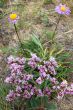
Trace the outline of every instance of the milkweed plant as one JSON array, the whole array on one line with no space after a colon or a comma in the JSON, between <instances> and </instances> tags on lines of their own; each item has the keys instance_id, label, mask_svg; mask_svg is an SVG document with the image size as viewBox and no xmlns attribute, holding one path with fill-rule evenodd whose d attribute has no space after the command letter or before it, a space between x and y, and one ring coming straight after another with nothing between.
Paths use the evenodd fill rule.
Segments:
<instances>
[{"instance_id":1,"label":"milkweed plant","mask_svg":"<svg viewBox=\"0 0 73 110\"><path fill-rule=\"evenodd\" d=\"M9 85L11 85L11 90L10 88L9 92L6 97L6 101L8 101L10 103L17 101L15 100L20 100L24 101L27 100L31 100L32 98L37 99L35 98L47 96L50 101L52 97L54 99L58 99L56 100L61 101L65 95L69 94L73 95L73 83L68 83L66 79L60 79L56 77L58 73L57 68L59 68L58 62L55 57L51 56L47 58L47 60L44 59L38 56L37 53L30 52L30 57L18 57L10 55L7 59L7 63L10 73L7 77L6 77L4 82L8 84ZM70 15L71 11L69 7L65 6L67 5L65 4L60 3L59 5L55 7L55 12L59 14L61 16L68 15L66 16ZM12 12L9 16L8 20L9 20L10 23L13 23L18 38L21 45L21 48L23 48L22 43L18 34L16 24L19 18L19 16L15 13L17 12ZM55 36L55 33L52 35ZM23 51L25 50L23 49L22 49ZM59 21L57 24L58 25ZM55 30L56 32L56 29Z\"/></svg>"}]
</instances>

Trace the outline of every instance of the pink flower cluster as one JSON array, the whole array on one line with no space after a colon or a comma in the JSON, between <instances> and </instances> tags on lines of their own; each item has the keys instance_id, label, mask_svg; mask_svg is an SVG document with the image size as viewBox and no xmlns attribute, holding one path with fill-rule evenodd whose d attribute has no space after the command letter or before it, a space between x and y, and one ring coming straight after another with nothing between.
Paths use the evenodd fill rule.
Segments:
<instances>
[{"instance_id":1,"label":"pink flower cluster","mask_svg":"<svg viewBox=\"0 0 73 110\"><path fill-rule=\"evenodd\" d=\"M40 58L35 55L37 54L31 54L31 58L29 59L28 64L31 68L36 68L37 67L37 63L42 61L41 60Z\"/></svg>"},{"instance_id":2,"label":"pink flower cluster","mask_svg":"<svg viewBox=\"0 0 73 110\"><path fill-rule=\"evenodd\" d=\"M59 89L58 94L58 98L57 96L58 100L60 100L65 96L63 95L68 94L73 95L73 84L68 85L68 82L66 80L62 80L64 81L60 84L58 91Z\"/></svg>"},{"instance_id":3,"label":"pink flower cluster","mask_svg":"<svg viewBox=\"0 0 73 110\"><path fill-rule=\"evenodd\" d=\"M14 89L9 91L9 93L6 97L6 100L10 102L15 100L19 98L24 99L28 99L34 96L36 97L41 96L47 95L49 98L54 91L57 95L58 100L62 99L65 94L73 94L73 85L68 85L67 81L65 79L64 81L60 83L56 77L57 72L56 72L55 68L58 68L58 64L55 59L54 57L49 57L51 58L47 61L45 61L40 58L35 55L37 54L31 54L31 59L30 57L27 61L26 58L17 57L9 56L7 60L8 65L10 72L9 76L6 77L5 82L5 83L10 84L11 84ZM27 71L26 67L28 64L28 70L30 71ZM47 85L44 85L45 84Z\"/></svg>"}]
</instances>

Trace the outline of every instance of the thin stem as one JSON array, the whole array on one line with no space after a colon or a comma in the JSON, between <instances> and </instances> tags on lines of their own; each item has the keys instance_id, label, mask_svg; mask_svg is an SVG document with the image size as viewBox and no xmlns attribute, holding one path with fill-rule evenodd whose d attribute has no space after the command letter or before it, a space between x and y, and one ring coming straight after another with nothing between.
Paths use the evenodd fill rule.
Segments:
<instances>
[{"instance_id":1,"label":"thin stem","mask_svg":"<svg viewBox=\"0 0 73 110\"><path fill-rule=\"evenodd\" d=\"M14 25L16 34L21 45L21 41L19 35L17 31L17 28L15 24Z\"/></svg>"},{"instance_id":2,"label":"thin stem","mask_svg":"<svg viewBox=\"0 0 73 110\"><path fill-rule=\"evenodd\" d=\"M55 28L55 29L52 36L52 44L54 41L54 39L56 31L58 27L59 21L60 23L61 16L60 14Z\"/></svg>"},{"instance_id":3,"label":"thin stem","mask_svg":"<svg viewBox=\"0 0 73 110\"><path fill-rule=\"evenodd\" d=\"M18 39L23 52L24 54L24 50L23 45L19 36L16 25L14 24L15 31Z\"/></svg>"}]
</instances>

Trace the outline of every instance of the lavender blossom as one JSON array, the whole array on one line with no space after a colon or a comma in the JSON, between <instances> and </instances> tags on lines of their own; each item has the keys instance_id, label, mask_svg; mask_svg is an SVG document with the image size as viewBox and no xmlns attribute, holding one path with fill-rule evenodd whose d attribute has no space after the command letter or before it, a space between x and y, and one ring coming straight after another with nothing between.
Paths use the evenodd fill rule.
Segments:
<instances>
[{"instance_id":1,"label":"lavender blossom","mask_svg":"<svg viewBox=\"0 0 73 110\"><path fill-rule=\"evenodd\" d=\"M16 86L16 91L17 93L21 93L22 91L21 87L20 86Z\"/></svg>"},{"instance_id":2,"label":"lavender blossom","mask_svg":"<svg viewBox=\"0 0 73 110\"><path fill-rule=\"evenodd\" d=\"M40 76L36 81L36 83L41 84L42 84L43 81L42 80Z\"/></svg>"},{"instance_id":3,"label":"lavender blossom","mask_svg":"<svg viewBox=\"0 0 73 110\"><path fill-rule=\"evenodd\" d=\"M29 59L28 64L31 68L36 68L37 67L37 63L41 61L41 59L40 58L35 55L37 54L31 54L32 57Z\"/></svg>"},{"instance_id":4,"label":"lavender blossom","mask_svg":"<svg viewBox=\"0 0 73 110\"><path fill-rule=\"evenodd\" d=\"M33 79L33 75L31 74L27 74L29 75L24 75L24 80L27 81Z\"/></svg>"},{"instance_id":5,"label":"lavender blossom","mask_svg":"<svg viewBox=\"0 0 73 110\"><path fill-rule=\"evenodd\" d=\"M46 72L42 72L41 74L40 72L40 77L45 78L46 78L47 75Z\"/></svg>"},{"instance_id":6,"label":"lavender blossom","mask_svg":"<svg viewBox=\"0 0 73 110\"><path fill-rule=\"evenodd\" d=\"M15 59L11 54L7 59L7 63L10 64L14 62L15 60Z\"/></svg>"},{"instance_id":7,"label":"lavender blossom","mask_svg":"<svg viewBox=\"0 0 73 110\"><path fill-rule=\"evenodd\" d=\"M20 75L24 67L23 65L20 65L16 63L12 63L9 67L12 73L16 73Z\"/></svg>"},{"instance_id":8,"label":"lavender blossom","mask_svg":"<svg viewBox=\"0 0 73 110\"><path fill-rule=\"evenodd\" d=\"M6 96L6 100L9 102L13 101L14 100L16 96L13 90L10 90L9 94Z\"/></svg>"},{"instance_id":9,"label":"lavender blossom","mask_svg":"<svg viewBox=\"0 0 73 110\"><path fill-rule=\"evenodd\" d=\"M60 85L61 88L64 88L68 86L68 84L66 80L63 80L63 81Z\"/></svg>"},{"instance_id":10,"label":"lavender blossom","mask_svg":"<svg viewBox=\"0 0 73 110\"><path fill-rule=\"evenodd\" d=\"M18 57L14 60L17 60L15 61L22 65L25 64L26 60L23 56L23 58Z\"/></svg>"},{"instance_id":11,"label":"lavender blossom","mask_svg":"<svg viewBox=\"0 0 73 110\"><path fill-rule=\"evenodd\" d=\"M44 66L40 65L38 68L40 72L40 73L47 72L47 68L46 68L44 64Z\"/></svg>"},{"instance_id":12,"label":"lavender blossom","mask_svg":"<svg viewBox=\"0 0 73 110\"><path fill-rule=\"evenodd\" d=\"M36 54L31 54L32 58L31 59L36 62L41 62L41 59L39 57L38 58Z\"/></svg>"},{"instance_id":13,"label":"lavender blossom","mask_svg":"<svg viewBox=\"0 0 73 110\"><path fill-rule=\"evenodd\" d=\"M10 84L14 83L15 78L11 76L10 77L6 77L6 78L4 82L9 84L10 82Z\"/></svg>"},{"instance_id":14,"label":"lavender blossom","mask_svg":"<svg viewBox=\"0 0 73 110\"><path fill-rule=\"evenodd\" d=\"M37 92L37 96L44 96L44 95L41 89L38 89Z\"/></svg>"},{"instance_id":15,"label":"lavender blossom","mask_svg":"<svg viewBox=\"0 0 73 110\"><path fill-rule=\"evenodd\" d=\"M37 67L37 63L34 61L30 60L28 63L28 65L32 68L36 68Z\"/></svg>"},{"instance_id":16,"label":"lavender blossom","mask_svg":"<svg viewBox=\"0 0 73 110\"><path fill-rule=\"evenodd\" d=\"M50 79L51 78L50 74L47 74L46 77L46 79Z\"/></svg>"},{"instance_id":17,"label":"lavender blossom","mask_svg":"<svg viewBox=\"0 0 73 110\"><path fill-rule=\"evenodd\" d=\"M47 86L44 90L44 94L49 96L50 94L51 96L51 92L49 88Z\"/></svg>"},{"instance_id":18,"label":"lavender blossom","mask_svg":"<svg viewBox=\"0 0 73 110\"><path fill-rule=\"evenodd\" d=\"M55 77L51 78L53 77L50 77L50 80L52 84L58 84L58 82L56 78Z\"/></svg>"},{"instance_id":19,"label":"lavender blossom","mask_svg":"<svg viewBox=\"0 0 73 110\"><path fill-rule=\"evenodd\" d=\"M69 85L71 86L66 87L65 94L73 95L73 84Z\"/></svg>"},{"instance_id":20,"label":"lavender blossom","mask_svg":"<svg viewBox=\"0 0 73 110\"><path fill-rule=\"evenodd\" d=\"M54 66L50 65L48 67L49 72L54 75L58 74L57 73L55 70Z\"/></svg>"},{"instance_id":21,"label":"lavender blossom","mask_svg":"<svg viewBox=\"0 0 73 110\"><path fill-rule=\"evenodd\" d=\"M67 8L66 4L62 5L64 4L58 4L60 5L56 6L55 10L58 14L63 15L70 15L71 11L70 10L68 6Z\"/></svg>"},{"instance_id":22,"label":"lavender blossom","mask_svg":"<svg viewBox=\"0 0 73 110\"><path fill-rule=\"evenodd\" d=\"M46 71L47 73L47 68L46 67L41 65L41 66L38 67L40 74L41 77L44 78L47 76Z\"/></svg>"},{"instance_id":23,"label":"lavender blossom","mask_svg":"<svg viewBox=\"0 0 73 110\"><path fill-rule=\"evenodd\" d=\"M51 64L55 67L58 67L58 63L56 62L55 58L51 56L50 59Z\"/></svg>"},{"instance_id":24,"label":"lavender blossom","mask_svg":"<svg viewBox=\"0 0 73 110\"><path fill-rule=\"evenodd\" d=\"M23 97L27 99L30 99L31 97L31 95L26 89L23 94Z\"/></svg>"}]
</instances>

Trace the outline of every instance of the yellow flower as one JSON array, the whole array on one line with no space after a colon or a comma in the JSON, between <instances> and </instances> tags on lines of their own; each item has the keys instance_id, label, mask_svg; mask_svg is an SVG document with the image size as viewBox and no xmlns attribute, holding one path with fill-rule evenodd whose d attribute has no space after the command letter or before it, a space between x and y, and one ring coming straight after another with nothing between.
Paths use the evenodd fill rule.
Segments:
<instances>
[{"instance_id":1,"label":"yellow flower","mask_svg":"<svg viewBox=\"0 0 73 110\"><path fill-rule=\"evenodd\" d=\"M61 6L61 11L65 12L66 11L66 7L65 6Z\"/></svg>"},{"instance_id":2,"label":"yellow flower","mask_svg":"<svg viewBox=\"0 0 73 110\"><path fill-rule=\"evenodd\" d=\"M11 15L10 13L10 19L12 20L16 20L17 16L17 14L16 13L12 13Z\"/></svg>"}]
</instances>

